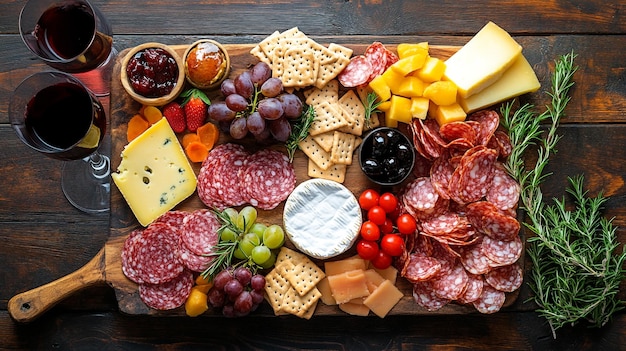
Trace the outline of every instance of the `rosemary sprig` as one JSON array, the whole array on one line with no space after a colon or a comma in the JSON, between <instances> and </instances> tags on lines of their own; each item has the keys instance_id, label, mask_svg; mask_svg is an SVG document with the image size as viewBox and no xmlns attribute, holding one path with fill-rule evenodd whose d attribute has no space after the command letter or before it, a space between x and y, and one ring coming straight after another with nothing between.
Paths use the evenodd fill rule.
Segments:
<instances>
[{"instance_id":1,"label":"rosemary sprig","mask_svg":"<svg viewBox=\"0 0 626 351\"><path fill-rule=\"evenodd\" d=\"M615 230L610 220L603 218L600 211L602 205L606 200L601 194L590 200L582 189L583 177L570 178L572 189L567 191L574 197L577 207L575 211L566 211L564 200L556 200L553 206L545 206L540 186L547 176L544 171L551 155L557 152L556 145L561 138L556 132L570 98L569 91L573 84L573 76L577 69L574 65L575 56L573 52L559 58L556 62L551 82L551 89L548 93L552 100L544 112L538 115L533 111L534 107L527 103L512 113L513 103L505 104L501 110L503 117L502 125L507 129L514 149L505 164L506 170L520 183L522 207L529 221L523 224L536 235L528 239L529 244L527 251L532 263L532 268L529 285L534 293L533 299L540 308L536 311L547 319L556 339L556 330L567 324L574 324L584 319L599 327L605 324L613 313L621 308L616 293L623 276L622 265L626 258L625 254L615 257L613 253L617 246L615 242ZM537 160L533 167L527 167L523 157L530 146L537 146ZM546 130L541 130L542 122L549 122Z\"/></svg>"},{"instance_id":2,"label":"rosemary sprig","mask_svg":"<svg viewBox=\"0 0 626 351\"><path fill-rule=\"evenodd\" d=\"M365 109L364 117L365 123L366 128L370 128L371 119L371 115L379 112L378 107L383 101L377 101L378 97L376 93L371 92L366 96L366 100L363 105Z\"/></svg>"},{"instance_id":3,"label":"rosemary sprig","mask_svg":"<svg viewBox=\"0 0 626 351\"><path fill-rule=\"evenodd\" d=\"M296 121L293 127L291 134L286 142L286 146L290 162L292 162L296 151L298 148L298 144L302 141L308 136L311 125L315 117L315 111L312 106L308 106L301 115Z\"/></svg>"}]
</instances>

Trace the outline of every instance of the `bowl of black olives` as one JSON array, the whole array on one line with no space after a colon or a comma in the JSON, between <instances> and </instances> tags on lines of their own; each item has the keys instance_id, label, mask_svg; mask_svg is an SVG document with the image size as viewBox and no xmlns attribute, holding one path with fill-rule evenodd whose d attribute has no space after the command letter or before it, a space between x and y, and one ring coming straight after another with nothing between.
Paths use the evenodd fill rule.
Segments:
<instances>
[{"instance_id":1,"label":"bowl of black olives","mask_svg":"<svg viewBox=\"0 0 626 351\"><path fill-rule=\"evenodd\" d=\"M359 160L360 166L364 174L373 182L382 186L393 186L402 183L411 173L415 163L415 151L409 138L396 128L380 127L371 131L363 140L359 148Z\"/></svg>"}]
</instances>

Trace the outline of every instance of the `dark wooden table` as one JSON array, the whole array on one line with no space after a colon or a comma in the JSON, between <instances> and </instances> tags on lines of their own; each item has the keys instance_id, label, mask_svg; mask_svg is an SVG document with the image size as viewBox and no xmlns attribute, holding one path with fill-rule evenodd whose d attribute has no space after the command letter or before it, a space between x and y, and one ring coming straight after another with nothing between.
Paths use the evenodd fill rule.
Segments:
<instances>
[{"instance_id":1,"label":"dark wooden table","mask_svg":"<svg viewBox=\"0 0 626 351\"><path fill-rule=\"evenodd\" d=\"M120 313L114 292L108 285L90 287L71 296L30 324L14 323L7 311L7 302L12 296L59 278L85 265L103 246L109 235L109 214L86 215L73 208L64 198L59 184L61 163L41 156L21 143L9 125L7 112L10 93L26 75L48 68L28 51L18 35L18 14L25 1L1 0L0 5L0 243L0 349L394 349L544 349L599 350L618 349L626 343L626 314L619 314L603 329L589 329L584 325L562 328L554 340L547 324L526 301L530 291L525 284L516 303L495 315L445 315L373 317L317 317L308 321L290 317L249 317L238 319L129 316ZM626 190L623 177L626 172L626 59L626 3L622 1L579 0L551 2L533 0L499 1L433 1L393 0L313 1L307 0L267 1L94 1L114 26L114 45L120 50L153 40L169 44L186 44L207 36L225 43L256 43L275 30L283 30L296 26L320 42L367 43L377 40L387 43L428 41L433 45L462 45L490 19L506 29L522 44L544 87L549 86L550 67L558 56L574 50L578 55L576 63L580 66L567 115L559 131L563 136L548 171L555 173L544 183L545 198L564 195L567 176L585 173L587 187L593 195L602 189L609 197L606 216L615 217L620 242L626 242ZM540 91L529 100L540 106L548 102Z\"/></svg>"}]
</instances>

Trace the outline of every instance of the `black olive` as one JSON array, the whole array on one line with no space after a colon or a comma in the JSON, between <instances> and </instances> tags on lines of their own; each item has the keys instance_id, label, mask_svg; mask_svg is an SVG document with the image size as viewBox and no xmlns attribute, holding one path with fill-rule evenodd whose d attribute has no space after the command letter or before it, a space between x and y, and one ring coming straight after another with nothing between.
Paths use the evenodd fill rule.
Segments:
<instances>
[{"instance_id":1,"label":"black olive","mask_svg":"<svg viewBox=\"0 0 626 351\"><path fill-rule=\"evenodd\" d=\"M389 157L384 160L382 165L384 170L389 174L393 174L397 173L398 169L399 166L398 161L395 157Z\"/></svg>"},{"instance_id":2,"label":"black olive","mask_svg":"<svg viewBox=\"0 0 626 351\"><path fill-rule=\"evenodd\" d=\"M378 148L387 148L388 144L388 142L387 138L384 133L380 132L375 132L372 139L372 146L375 151Z\"/></svg>"},{"instance_id":3,"label":"black olive","mask_svg":"<svg viewBox=\"0 0 626 351\"><path fill-rule=\"evenodd\" d=\"M411 151L407 145L405 144L398 144L396 148L396 155L398 159L401 163L410 163L411 161Z\"/></svg>"},{"instance_id":4,"label":"black olive","mask_svg":"<svg viewBox=\"0 0 626 351\"><path fill-rule=\"evenodd\" d=\"M388 130L386 134L387 139L389 143L389 144L394 145L398 144L400 142L401 138L399 132L395 130Z\"/></svg>"},{"instance_id":5,"label":"black olive","mask_svg":"<svg viewBox=\"0 0 626 351\"><path fill-rule=\"evenodd\" d=\"M375 159L371 158L367 159L363 162L363 168L364 172L372 177L379 177L382 173L383 169L381 164Z\"/></svg>"}]
</instances>

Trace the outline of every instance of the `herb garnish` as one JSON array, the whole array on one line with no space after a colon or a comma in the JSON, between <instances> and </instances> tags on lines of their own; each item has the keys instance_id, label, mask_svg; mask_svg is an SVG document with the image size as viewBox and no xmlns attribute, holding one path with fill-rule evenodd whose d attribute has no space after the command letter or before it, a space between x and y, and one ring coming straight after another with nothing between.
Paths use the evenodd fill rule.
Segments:
<instances>
[{"instance_id":1,"label":"herb garnish","mask_svg":"<svg viewBox=\"0 0 626 351\"><path fill-rule=\"evenodd\" d=\"M365 127L370 128L371 119L371 115L379 112L378 107L383 101L377 101L378 97L376 93L370 91L366 97L366 102L364 102L365 114L364 112Z\"/></svg>"},{"instance_id":2,"label":"herb garnish","mask_svg":"<svg viewBox=\"0 0 626 351\"><path fill-rule=\"evenodd\" d=\"M309 105L303 112L299 118L298 118L293 126L292 131L287 141L286 140L286 145L290 162L292 162L296 151L300 142L304 140L309 134L309 130L315 118L315 111L313 107Z\"/></svg>"},{"instance_id":3,"label":"herb garnish","mask_svg":"<svg viewBox=\"0 0 626 351\"><path fill-rule=\"evenodd\" d=\"M618 245L615 241L615 229L610 220L603 218L600 210L606 200L601 193L595 198L588 198L583 188L583 176L569 178L571 188L566 191L575 199L576 207L572 212L565 209L565 200L554 200L554 205L548 207L544 203L540 185L548 175L543 173L551 155L557 152L556 145L560 139L556 132L570 98L568 94L574 83L572 79L578 67L573 62L576 55L572 52L559 58L556 62L551 81L551 103L544 112L538 115L533 111L534 106L527 103L512 113L513 102L504 105L501 110L503 118L502 125L507 129L513 146L513 150L505 165L508 172L517 180L521 187L520 200L529 222L523 224L536 235L529 238L527 251L532 263L529 285L534 293L532 299L540 308L536 311L547 320L556 339L556 330L567 324L574 324L583 319L598 327L607 323L613 313L621 309L617 294L619 284L623 277L622 265L626 257L625 252L616 257L612 254ZM537 160L534 166L527 169L523 157L529 146L537 146ZM543 121L550 121L546 131L539 130Z\"/></svg>"}]
</instances>

